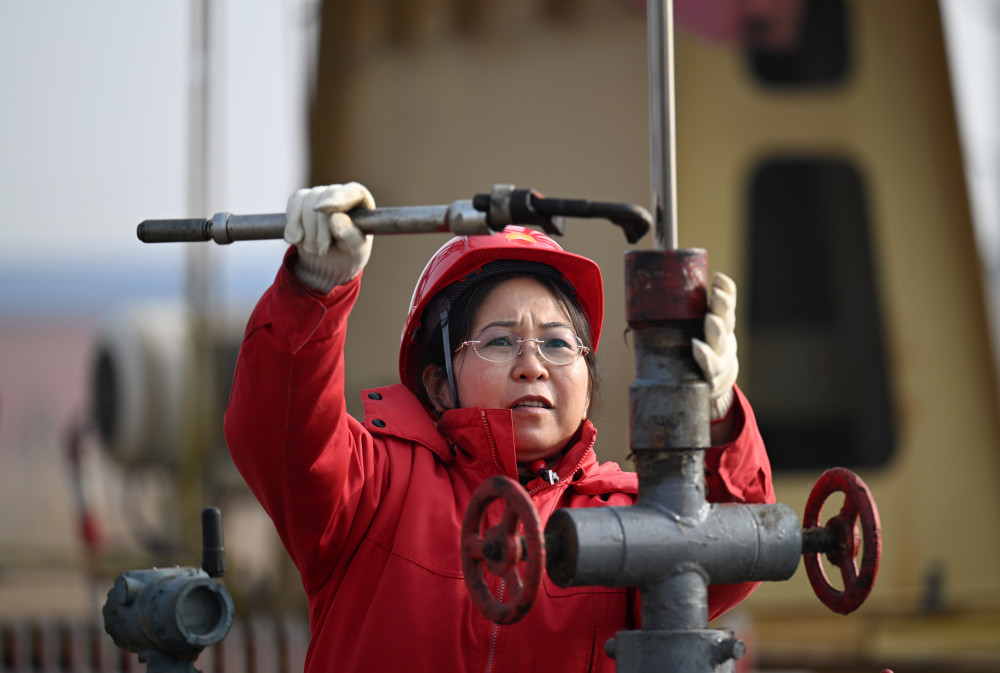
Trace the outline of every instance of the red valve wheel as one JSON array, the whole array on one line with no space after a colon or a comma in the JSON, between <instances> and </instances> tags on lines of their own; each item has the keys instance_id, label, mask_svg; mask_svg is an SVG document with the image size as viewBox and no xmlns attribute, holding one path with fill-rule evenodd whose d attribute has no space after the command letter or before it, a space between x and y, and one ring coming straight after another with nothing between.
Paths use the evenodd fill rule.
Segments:
<instances>
[{"instance_id":1,"label":"red valve wheel","mask_svg":"<svg viewBox=\"0 0 1000 673\"><path fill-rule=\"evenodd\" d=\"M481 484L473 494L463 520L461 543L462 563L466 585L474 604L488 618L498 624L512 624L524 617L532 605L538 590L545 561L545 554L541 524L538 514L527 493L518 482L503 476L494 476ZM488 506L499 499L505 506L500 522L482 533ZM494 596L485 578L484 566L492 574L503 579L499 599Z\"/></svg>"},{"instance_id":2,"label":"red valve wheel","mask_svg":"<svg viewBox=\"0 0 1000 673\"><path fill-rule=\"evenodd\" d=\"M824 530L832 534L832 544L824 550L831 563L840 569L844 585L843 592L831 586L817 553L805 553L804 564L811 584L819 600L834 612L846 615L858 608L870 594L877 576L881 552L881 533L878 511L868 488L856 474L844 468L832 468L821 475L812 489L806 504L803 522L804 529L817 528L822 507L831 493L840 492L845 493L845 501L839 513L827 522ZM860 568L856 564L859 543L863 540L864 547ZM854 527L860 521L860 540Z\"/></svg>"}]
</instances>

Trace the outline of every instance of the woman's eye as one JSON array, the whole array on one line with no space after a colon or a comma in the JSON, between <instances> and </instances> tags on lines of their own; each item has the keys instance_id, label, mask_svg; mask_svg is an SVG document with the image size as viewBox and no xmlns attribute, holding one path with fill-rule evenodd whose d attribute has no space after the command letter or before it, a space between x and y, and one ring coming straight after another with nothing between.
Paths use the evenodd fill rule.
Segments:
<instances>
[{"instance_id":1,"label":"woman's eye","mask_svg":"<svg viewBox=\"0 0 1000 673\"><path fill-rule=\"evenodd\" d=\"M509 347L512 343L511 339L506 336L496 336L498 337L493 337L487 340L484 345L486 347Z\"/></svg>"},{"instance_id":2,"label":"woman's eye","mask_svg":"<svg viewBox=\"0 0 1000 673\"><path fill-rule=\"evenodd\" d=\"M543 344L544 348L553 350L566 349L572 349L576 348L575 342L567 337L559 336L553 336L545 339Z\"/></svg>"}]
</instances>

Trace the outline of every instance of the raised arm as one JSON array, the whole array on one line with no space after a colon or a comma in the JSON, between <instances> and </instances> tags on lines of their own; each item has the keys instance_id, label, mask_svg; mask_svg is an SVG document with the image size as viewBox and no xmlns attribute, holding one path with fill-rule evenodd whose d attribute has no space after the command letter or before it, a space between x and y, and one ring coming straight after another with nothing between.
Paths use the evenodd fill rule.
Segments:
<instances>
[{"instance_id":1,"label":"raised arm","mask_svg":"<svg viewBox=\"0 0 1000 673\"><path fill-rule=\"evenodd\" d=\"M292 243L275 280L255 307L244 336L224 425L227 443L235 464L270 517L302 576L306 590L313 590L329 579L358 543L377 506L385 471L384 460L373 452L370 435L345 411L343 347L348 315L358 295L361 269L367 260L371 243L342 212L360 205L375 206L366 189L355 184L300 191L289 200L286 238Z\"/></svg>"}]
</instances>

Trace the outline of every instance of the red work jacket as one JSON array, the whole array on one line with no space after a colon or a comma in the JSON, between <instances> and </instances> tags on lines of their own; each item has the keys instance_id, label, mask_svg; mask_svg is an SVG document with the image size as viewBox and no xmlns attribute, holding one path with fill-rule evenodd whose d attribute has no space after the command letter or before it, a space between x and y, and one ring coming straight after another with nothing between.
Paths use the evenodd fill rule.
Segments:
<instances>
[{"instance_id":1,"label":"red work jacket","mask_svg":"<svg viewBox=\"0 0 1000 673\"><path fill-rule=\"evenodd\" d=\"M256 306L245 333L225 422L226 441L237 467L270 517L300 573L309 600L311 636L305 671L432 672L614 671L614 662L605 654L605 642L619 630L635 626L638 593L633 589L594 586L561 588L544 576L534 605L525 618L514 625L497 626L474 608L464 584L460 558L460 524L472 493L485 478L499 473L517 479L511 411L500 409L465 408L448 411L436 423L413 394L400 384L364 392L365 421L361 424L345 412L343 350L347 317L360 289L358 278L323 295L301 285L284 264L274 283ZM556 466L558 484L536 479L526 485L543 524L556 508L633 504L638 480L614 463L599 464L593 449L597 431L587 420ZM744 397L738 393L739 428L732 443L706 452L706 476L709 498L714 501L773 502L769 465L751 410ZM710 586L709 610L715 616L747 597L756 584Z\"/></svg>"}]
</instances>

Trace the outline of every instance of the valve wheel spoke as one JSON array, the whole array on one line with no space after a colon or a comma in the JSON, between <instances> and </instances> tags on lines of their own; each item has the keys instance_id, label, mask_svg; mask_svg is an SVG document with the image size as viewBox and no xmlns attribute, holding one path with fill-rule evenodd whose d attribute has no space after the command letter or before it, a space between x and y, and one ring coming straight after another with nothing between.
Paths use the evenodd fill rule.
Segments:
<instances>
[{"instance_id":1,"label":"valve wheel spoke","mask_svg":"<svg viewBox=\"0 0 1000 673\"><path fill-rule=\"evenodd\" d=\"M506 587L510 588L515 596L520 595L524 590L524 583L519 572L515 567L503 575Z\"/></svg>"}]
</instances>

